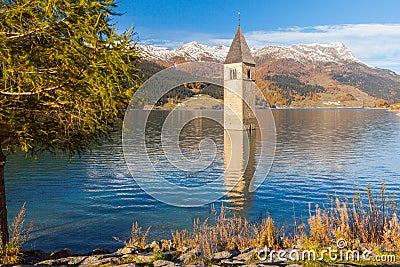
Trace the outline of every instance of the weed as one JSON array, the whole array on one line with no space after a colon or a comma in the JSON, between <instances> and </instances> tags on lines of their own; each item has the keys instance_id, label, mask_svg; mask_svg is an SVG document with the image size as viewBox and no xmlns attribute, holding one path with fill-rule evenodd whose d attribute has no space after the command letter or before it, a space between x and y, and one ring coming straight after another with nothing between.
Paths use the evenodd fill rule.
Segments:
<instances>
[{"instance_id":1,"label":"weed","mask_svg":"<svg viewBox=\"0 0 400 267\"><path fill-rule=\"evenodd\" d=\"M18 214L14 218L13 222L11 226L11 237L9 242L3 246L2 244L0 247L0 256L2 264L16 264L21 262L23 255L21 251L22 247L26 244L29 239L29 235L33 228L33 223L32 221L26 229L24 226L25 222L26 208L25 209L26 203L24 203L21 208Z\"/></svg>"},{"instance_id":2,"label":"weed","mask_svg":"<svg viewBox=\"0 0 400 267\"><path fill-rule=\"evenodd\" d=\"M132 225L130 238L126 241L122 240L119 238L114 236L113 238L119 242L123 242L126 247L136 247L145 248L147 245L148 235L151 228L151 226L149 226L145 232L142 231L142 227L139 226L138 222L136 222L132 224Z\"/></svg>"}]
</instances>

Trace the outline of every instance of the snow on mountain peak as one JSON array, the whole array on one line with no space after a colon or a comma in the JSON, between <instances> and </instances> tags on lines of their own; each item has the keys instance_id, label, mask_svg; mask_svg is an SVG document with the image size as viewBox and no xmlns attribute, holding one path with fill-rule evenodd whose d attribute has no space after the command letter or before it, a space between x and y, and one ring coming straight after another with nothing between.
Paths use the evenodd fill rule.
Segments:
<instances>
[{"instance_id":1,"label":"snow on mountain peak","mask_svg":"<svg viewBox=\"0 0 400 267\"><path fill-rule=\"evenodd\" d=\"M324 63L330 62L340 64L348 62L361 62L353 56L351 52L343 43L335 42L336 43L322 44L297 44L289 47L267 46L263 48L250 48L255 57L282 58L293 59L297 61L307 61L315 63L321 62ZM142 53L143 57L149 60L164 61L170 63L175 63L177 58L184 61L209 61L224 62L225 59L229 50L229 47L223 46L212 46L200 44L195 41L193 41L173 50L154 46L143 45L139 44L138 46Z\"/></svg>"},{"instance_id":2,"label":"snow on mountain peak","mask_svg":"<svg viewBox=\"0 0 400 267\"><path fill-rule=\"evenodd\" d=\"M347 62L358 61L351 52L344 44L339 42L327 44L299 44L291 46L290 48L300 53L307 59L314 62L331 62L338 63Z\"/></svg>"},{"instance_id":3,"label":"snow on mountain peak","mask_svg":"<svg viewBox=\"0 0 400 267\"><path fill-rule=\"evenodd\" d=\"M195 41L185 44L178 48L172 50L164 48L160 48L153 46L141 45L140 43L138 46L141 51L144 58L151 60L160 60L170 62L177 58L181 58L185 61L210 61L223 62L228 52L229 48L225 46L212 46L200 44Z\"/></svg>"}]
</instances>

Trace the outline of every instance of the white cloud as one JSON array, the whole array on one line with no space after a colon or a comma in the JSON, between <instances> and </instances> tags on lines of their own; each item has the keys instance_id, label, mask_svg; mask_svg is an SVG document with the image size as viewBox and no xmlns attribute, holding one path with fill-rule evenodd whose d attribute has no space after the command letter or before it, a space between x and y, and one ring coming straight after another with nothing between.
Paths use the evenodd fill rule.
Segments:
<instances>
[{"instance_id":1,"label":"white cloud","mask_svg":"<svg viewBox=\"0 0 400 267\"><path fill-rule=\"evenodd\" d=\"M357 58L373 66L385 68L389 68L400 73L400 24L348 24L344 25L324 25L309 27L294 27L272 31L255 31L246 33L246 38L250 46L255 47L263 47L268 45L289 46L295 44L303 43L307 44L312 43L322 43L343 42L353 53ZM214 39L209 41L210 44L229 45L232 39Z\"/></svg>"}]
</instances>

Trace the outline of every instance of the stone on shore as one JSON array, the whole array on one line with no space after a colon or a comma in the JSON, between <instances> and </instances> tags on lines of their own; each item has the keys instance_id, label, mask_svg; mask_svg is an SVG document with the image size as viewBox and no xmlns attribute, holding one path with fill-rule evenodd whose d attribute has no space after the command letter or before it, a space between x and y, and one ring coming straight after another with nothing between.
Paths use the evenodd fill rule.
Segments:
<instances>
[{"instance_id":1,"label":"stone on shore","mask_svg":"<svg viewBox=\"0 0 400 267\"><path fill-rule=\"evenodd\" d=\"M41 250L33 250L31 251L23 251L24 257L24 263L28 264L32 264L32 265L45 260L49 259L50 255L50 254L45 252Z\"/></svg>"},{"instance_id":2,"label":"stone on shore","mask_svg":"<svg viewBox=\"0 0 400 267\"><path fill-rule=\"evenodd\" d=\"M167 251L162 253L164 261L165 260L171 260L175 258L176 258L176 257L178 253L175 251Z\"/></svg>"},{"instance_id":3,"label":"stone on shore","mask_svg":"<svg viewBox=\"0 0 400 267\"><path fill-rule=\"evenodd\" d=\"M214 261L218 261L224 259L228 259L232 257L234 255L231 252L227 251L221 251L223 252L218 252L213 254L212 259Z\"/></svg>"},{"instance_id":4,"label":"stone on shore","mask_svg":"<svg viewBox=\"0 0 400 267\"><path fill-rule=\"evenodd\" d=\"M157 252L162 250L162 245L161 241L154 241L147 246L147 247L151 249L153 250L151 251Z\"/></svg>"},{"instance_id":5,"label":"stone on shore","mask_svg":"<svg viewBox=\"0 0 400 267\"><path fill-rule=\"evenodd\" d=\"M91 253L88 254L91 255L101 255L108 254L112 253L108 250L103 248L96 248L98 249L94 249Z\"/></svg>"},{"instance_id":6,"label":"stone on shore","mask_svg":"<svg viewBox=\"0 0 400 267\"><path fill-rule=\"evenodd\" d=\"M89 256L79 265L83 267L88 266L92 266L110 264L116 264L122 259L113 254L108 254L106 255L97 255Z\"/></svg>"},{"instance_id":7,"label":"stone on shore","mask_svg":"<svg viewBox=\"0 0 400 267\"><path fill-rule=\"evenodd\" d=\"M137 257L138 263L150 263L154 261L154 257L153 254L139 254L134 256L136 259Z\"/></svg>"},{"instance_id":8,"label":"stone on shore","mask_svg":"<svg viewBox=\"0 0 400 267\"><path fill-rule=\"evenodd\" d=\"M198 258L200 254L200 252L198 248L197 248L190 250L185 253L181 254L178 259L178 260L187 264L192 262Z\"/></svg>"},{"instance_id":9,"label":"stone on shore","mask_svg":"<svg viewBox=\"0 0 400 267\"><path fill-rule=\"evenodd\" d=\"M259 249L250 249L252 250L247 250L242 253L238 255L233 258L235 260L248 262L252 260L255 257L257 257Z\"/></svg>"},{"instance_id":10,"label":"stone on shore","mask_svg":"<svg viewBox=\"0 0 400 267\"><path fill-rule=\"evenodd\" d=\"M122 248L117 250L116 254L126 255L129 254L134 254L139 253L145 251L142 248L133 246L132 247L130 246L126 246Z\"/></svg>"},{"instance_id":11,"label":"stone on shore","mask_svg":"<svg viewBox=\"0 0 400 267\"><path fill-rule=\"evenodd\" d=\"M138 266L134 263L127 263L129 264L116 265L112 265L108 267L115 267L113 266L118 267L116 266L121 267L134 267Z\"/></svg>"},{"instance_id":12,"label":"stone on shore","mask_svg":"<svg viewBox=\"0 0 400 267\"><path fill-rule=\"evenodd\" d=\"M85 255L78 255L70 249L65 249L48 254L42 251L31 251L25 252L24 264L31 264L26 266L69 266L84 267L107 266L133 267L140 266L169 267L178 267L182 266L197 267L203 266L204 262L199 248L189 249L185 252L181 254L177 251L173 249L166 251L160 243L156 242L151 244L144 249L137 247L125 247L112 254L104 249L97 249ZM270 267L282 266L289 267L302 267L298 264L286 265L290 263L279 261L274 257L272 260L259 261L257 256L259 249L250 248L243 250L223 251L217 252L211 255L211 262L206 261L213 267L224 266L259 267L267 266ZM65 255L75 255L73 256L58 258Z\"/></svg>"},{"instance_id":13,"label":"stone on shore","mask_svg":"<svg viewBox=\"0 0 400 267\"><path fill-rule=\"evenodd\" d=\"M158 260L154 262L153 261L153 266L156 267L173 267L176 265L173 262L164 260Z\"/></svg>"},{"instance_id":14,"label":"stone on shore","mask_svg":"<svg viewBox=\"0 0 400 267\"><path fill-rule=\"evenodd\" d=\"M76 266L80 266L84 261L87 257L88 256L72 256L70 257L55 259L46 260L38 263L35 265L41 265L60 266L69 266L73 265Z\"/></svg>"},{"instance_id":15,"label":"stone on shore","mask_svg":"<svg viewBox=\"0 0 400 267\"><path fill-rule=\"evenodd\" d=\"M63 250L56 251L51 253L50 255L50 259L57 259L71 257L75 256L79 256L79 254L75 252L68 248L64 248Z\"/></svg>"}]
</instances>

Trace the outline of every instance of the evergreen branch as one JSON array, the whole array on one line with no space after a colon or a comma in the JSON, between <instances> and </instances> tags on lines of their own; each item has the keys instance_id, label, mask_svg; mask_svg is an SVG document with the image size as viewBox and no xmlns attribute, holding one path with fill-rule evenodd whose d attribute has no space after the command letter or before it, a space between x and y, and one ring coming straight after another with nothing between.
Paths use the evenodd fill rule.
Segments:
<instances>
[{"instance_id":1,"label":"evergreen branch","mask_svg":"<svg viewBox=\"0 0 400 267\"><path fill-rule=\"evenodd\" d=\"M66 17L65 17L60 20L48 25L47 25L42 28L36 28L27 32L23 33L4 32L1 32L0 35L4 35L9 39L13 39L22 38L46 29L56 25L60 23L65 21Z\"/></svg>"},{"instance_id":2,"label":"evergreen branch","mask_svg":"<svg viewBox=\"0 0 400 267\"><path fill-rule=\"evenodd\" d=\"M71 82L72 81L67 81L67 82L60 84L61 85L46 88L33 92L20 92L16 93L12 92L0 91L0 95L15 96L29 96L41 93L42 92L51 91L59 89L65 86Z\"/></svg>"},{"instance_id":3,"label":"evergreen branch","mask_svg":"<svg viewBox=\"0 0 400 267\"><path fill-rule=\"evenodd\" d=\"M69 80L57 86L50 87L38 90L35 92L20 92L16 93L12 92L0 91L0 95L15 96L30 96L38 94L43 92L56 90L62 88L67 85L71 83L71 80ZM76 79L79 79L87 69L87 67L83 68L83 70L82 68L76 77ZM95 57L93 56L89 59L91 60Z\"/></svg>"}]
</instances>

